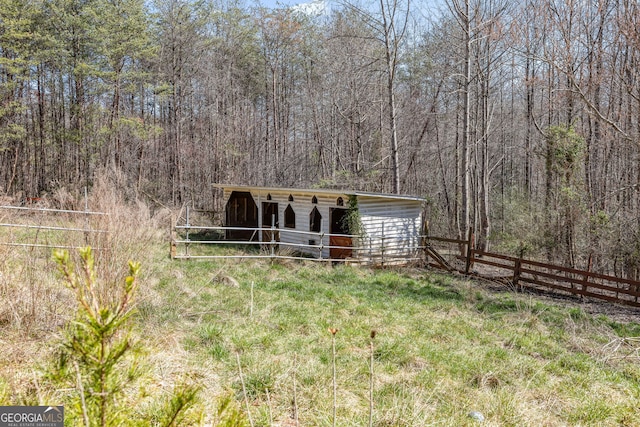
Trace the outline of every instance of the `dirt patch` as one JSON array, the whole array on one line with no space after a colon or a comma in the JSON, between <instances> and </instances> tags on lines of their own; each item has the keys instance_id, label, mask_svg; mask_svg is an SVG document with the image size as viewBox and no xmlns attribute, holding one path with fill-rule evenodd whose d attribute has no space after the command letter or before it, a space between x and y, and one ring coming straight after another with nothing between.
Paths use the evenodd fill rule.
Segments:
<instances>
[{"instance_id":1,"label":"dirt patch","mask_svg":"<svg viewBox=\"0 0 640 427\"><path fill-rule=\"evenodd\" d=\"M628 323L633 322L640 323L640 309L635 307L587 297L581 298L577 296L563 293L559 291L544 290L529 288L524 288L518 291L511 281L503 278L489 278L480 276L476 274L469 277L490 292L503 293L513 293L519 295L534 295L538 298L550 304L560 304L571 307L578 308L590 315L596 317L602 315L617 322Z\"/></svg>"}]
</instances>

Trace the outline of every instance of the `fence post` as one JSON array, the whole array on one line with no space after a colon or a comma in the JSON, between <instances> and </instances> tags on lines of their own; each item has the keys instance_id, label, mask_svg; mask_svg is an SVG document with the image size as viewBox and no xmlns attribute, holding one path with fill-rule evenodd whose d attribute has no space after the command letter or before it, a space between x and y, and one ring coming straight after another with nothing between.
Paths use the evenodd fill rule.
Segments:
<instances>
[{"instance_id":1,"label":"fence post","mask_svg":"<svg viewBox=\"0 0 640 427\"><path fill-rule=\"evenodd\" d=\"M186 233L185 254L188 259L190 257L189 250L189 244L190 238L189 234L190 220L190 210L188 204L186 207Z\"/></svg>"},{"instance_id":2,"label":"fence post","mask_svg":"<svg viewBox=\"0 0 640 427\"><path fill-rule=\"evenodd\" d=\"M430 242L427 235L423 240L424 263L425 267L429 265L429 253L428 249L430 245Z\"/></svg>"},{"instance_id":3,"label":"fence post","mask_svg":"<svg viewBox=\"0 0 640 427\"><path fill-rule=\"evenodd\" d=\"M516 259L514 268L513 283L515 287L517 292L521 291L521 286L519 283L521 272L522 254L520 254L520 256Z\"/></svg>"},{"instance_id":4,"label":"fence post","mask_svg":"<svg viewBox=\"0 0 640 427\"><path fill-rule=\"evenodd\" d=\"M381 237L381 266L384 267L385 259L385 230L384 223L382 223L382 227L381 232L382 236Z\"/></svg>"},{"instance_id":5,"label":"fence post","mask_svg":"<svg viewBox=\"0 0 640 427\"><path fill-rule=\"evenodd\" d=\"M468 237L466 245L467 245L466 261L465 268L465 274L468 275L473 265L473 253L474 249L473 248L475 244L473 230L470 226L468 233Z\"/></svg>"},{"instance_id":6,"label":"fence post","mask_svg":"<svg viewBox=\"0 0 640 427\"><path fill-rule=\"evenodd\" d=\"M425 219L423 222L423 228L421 238L421 242L423 249L425 262L425 266L429 266L429 257L428 248L430 244L429 237L429 225L428 220Z\"/></svg>"},{"instance_id":7,"label":"fence post","mask_svg":"<svg viewBox=\"0 0 640 427\"><path fill-rule=\"evenodd\" d=\"M593 254L591 253L590 252L588 260L586 273L588 273L583 276L582 287L581 291L582 290L583 294L580 294L580 301L584 300L584 293L586 293L588 288L588 285L589 273L591 273L592 267L592 258Z\"/></svg>"},{"instance_id":8,"label":"fence post","mask_svg":"<svg viewBox=\"0 0 640 427\"><path fill-rule=\"evenodd\" d=\"M170 259L174 259L176 255L177 251L175 240L175 232L174 223L177 227L177 219L175 222L173 214L171 214L170 221L170 228L169 232L170 240Z\"/></svg>"},{"instance_id":9,"label":"fence post","mask_svg":"<svg viewBox=\"0 0 640 427\"><path fill-rule=\"evenodd\" d=\"M88 196L87 189L86 185L84 189L85 209L85 230L84 234L85 240L85 246L89 245L89 231L90 227L89 216L88 211L89 213L88 204Z\"/></svg>"},{"instance_id":10,"label":"fence post","mask_svg":"<svg viewBox=\"0 0 640 427\"><path fill-rule=\"evenodd\" d=\"M271 223L271 232L270 251L272 260L272 262L275 257L275 241L276 243L275 234L276 230L275 219L275 214L272 214Z\"/></svg>"}]
</instances>

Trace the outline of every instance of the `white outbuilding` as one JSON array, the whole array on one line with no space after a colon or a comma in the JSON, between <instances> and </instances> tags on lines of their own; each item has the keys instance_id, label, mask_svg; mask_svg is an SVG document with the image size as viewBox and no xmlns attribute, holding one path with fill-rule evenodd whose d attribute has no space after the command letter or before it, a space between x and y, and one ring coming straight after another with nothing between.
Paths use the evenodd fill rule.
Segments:
<instances>
[{"instance_id":1,"label":"white outbuilding","mask_svg":"<svg viewBox=\"0 0 640 427\"><path fill-rule=\"evenodd\" d=\"M248 241L274 245L313 257L333 260L350 259L378 263L394 263L407 262L420 256L423 230L423 215L425 199L421 197L342 190L263 187L215 184L214 187L223 189L225 239L235 241Z\"/></svg>"}]
</instances>

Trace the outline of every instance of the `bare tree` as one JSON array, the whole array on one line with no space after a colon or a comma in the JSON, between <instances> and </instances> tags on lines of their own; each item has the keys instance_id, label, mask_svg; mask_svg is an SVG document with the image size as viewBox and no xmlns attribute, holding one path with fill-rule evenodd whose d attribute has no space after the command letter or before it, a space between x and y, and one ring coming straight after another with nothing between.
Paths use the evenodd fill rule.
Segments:
<instances>
[{"instance_id":1,"label":"bare tree","mask_svg":"<svg viewBox=\"0 0 640 427\"><path fill-rule=\"evenodd\" d=\"M390 135L392 183L392 191L398 195L400 192L400 171L398 149L397 112L395 83L399 62L399 53L409 22L410 1L406 0L406 4L401 5L398 0L380 0L380 11L382 22L382 31L384 38L386 74L387 74L387 95Z\"/></svg>"},{"instance_id":2,"label":"bare tree","mask_svg":"<svg viewBox=\"0 0 640 427\"><path fill-rule=\"evenodd\" d=\"M391 192L398 194L401 189L398 141L396 87L397 74L401 59L400 54L410 20L410 0L380 0L379 5L380 16L376 16L364 9L360 8L353 4L347 3L348 8L354 10L370 26L379 34L379 39L384 48L383 70L386 75L386 106L387 110L390 156Z\"/></svg>"},{"instance_id":3,"label":"bare tree","mask_svg":"<svg viewBox=\"0 0 640 427\"><path fill-rule=\"evenodd\" d=\"M464 4L459 0L452 0L448 3L462 31L463 55L463 71L461 77L460 90L462 98L462 129L459 164L461 200L460 214L458 218L458 234L460 238L464 238L467 231L473 225L472 221L471 166L471 137L470 133L471 119L471 93L472 49L473 38L472 29L473 16L471 15L470 0L464 0Z\"/></svg>"}]
</instances>

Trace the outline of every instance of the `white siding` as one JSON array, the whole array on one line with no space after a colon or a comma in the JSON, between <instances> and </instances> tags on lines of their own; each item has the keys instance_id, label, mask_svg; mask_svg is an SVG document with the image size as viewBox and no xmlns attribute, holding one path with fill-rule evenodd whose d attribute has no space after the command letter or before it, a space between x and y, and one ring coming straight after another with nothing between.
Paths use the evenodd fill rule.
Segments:
<instances>
[{"instance_id":1,"label":"white siding","mask_svg":"<svg viewBox=\"0 0 640 427\"><path fill-rule=\"evenodd\" d=\"M317 258L321 250L323 258L329 258L330 209L338 207L337 201L340 196L346 209L349 205L349 195L320 189L316 194L313 190L282 189L249 187L243 188L232 187L224 189L225 205L232 191L247 191L251 193L258 208L258 226L262 228L262 202L278 203L278 212L281 249L288 246L293 251L303 252ZM358 207L365 235L364 239L354 239L354 257L377 259L381 257L413 257L420 242L420 235L422 223L422 201L418 199L397 197L381 195L357 194ZM310 232L310 214L315 206L322 216L321 233ZM295 213L295 229L285 227L285 210L289 204ZM304 248L313 241L318 246L322 244L323 248ZM312 199L315 195L317 203L313 204ZM293 196L293 201L289 202L289 196ZM272 200L267 200L269 194Z\"/></svg>"},{"instance_id":2,"label":"white siding","mask_svg":"<svg viewBox=\"0 0 640 427\"><path fill-rule=\"evenodd\" d=\"M316 195L317 200L317 204L312 203L313 194L309 194L289 193L281 197L277 197L271 192L273 200L278 202L278 207L280 222L280 241L287 244L293 250L300 251L318 258L321 248L306 248L296 245L308 245L312 243L318 246L323 245L322 252L322 258L329 258L329 249L325 247L329 245L329 209L336 206L336 201L339 196L333 197L325 195ZM320 233L310 232L310 214L316 206L322 217ZM288 205L291 205L296 217L295 229L284 228L284 212ZM292 203L288 201L289 194L293 196L294 200ZM342 196L344 200L346 196Z\"/></svg>"},{"instance_id":3,"label":"white siding","mask_svg":"<svg viewBox=\"0 0 640 427\"><path fill-rule=\"evenodd\" d=\"M361 219L366 236L361 245L369 248L369 253L365 252L365 256L382 257L384 252L384 257L413 257L420 242L420 237L422 217L422 207L420 201L369 197L359 197L358 204Z\"/></svg>"},{"instance_id":4,"label":"white siding","mask_svg":"<svg viewBox=\"0 0 640 427\"><path fill-rule=\"evenodd\" d=\"M315 193L311 191L298 192L294 190L288 191L271 190L248 188L244 191L249 191L258 207L258 227L262 227L262 202L278 203L278 212L280 236L280 242L285 244L280 247L290 247L292 251L300 251L315 257L319 256L321 248L305 248L301 245L309 245L311 240L318 246L322 245L322 258L329 258L329 236L329 222L330 208L337 207L337 201L340 196L344 200L344 208L348 207L348 196L340 193L331 194ZM315 206L322 216L321 233L310 232L310 214ZM289 204L295 213L295 229L285 228L284 223L284 212ZM228 200L232 190L225 189L224 193L225 205ZM313 204L311 199L315 196L318 204ZM290 194L294 200L289 202ZM271 200L267 200L268 195L271 195Z\"/></svg>"}]
</instances>

